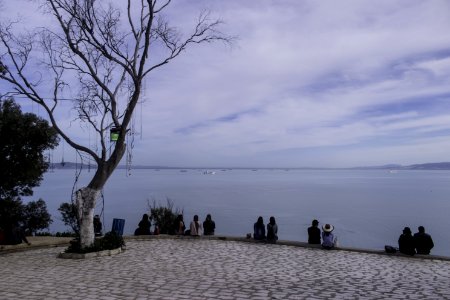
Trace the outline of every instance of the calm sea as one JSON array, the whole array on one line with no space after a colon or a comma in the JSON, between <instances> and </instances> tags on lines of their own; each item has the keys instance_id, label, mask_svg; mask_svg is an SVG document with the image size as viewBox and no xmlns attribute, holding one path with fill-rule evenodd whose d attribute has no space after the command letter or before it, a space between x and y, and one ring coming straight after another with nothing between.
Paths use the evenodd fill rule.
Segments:
<instances>
[{"instance_id":1,"label":"calm sea","mask_svg":"<svg viewBox=\"0 0 450 300\"><path fill-rule=\"evenodd\" d=\"M209 212L215 221L217 234L241 236L251 232L257 217L262 215L266 224L270 216L275 216L279 227L279 238L284 240L307 241L307 228L313 219L318 219L321 225L329 223L334 225L340 245L364 248L383 249L385 244L396 245L403 228L408 225L416 233L418 225L423 225L436 242L432 254L450 256L450 219L448 215L450 208L450 171L406 171L390 172L386 170L216 170L214 175L205 175L202 170L147 169L131 171L129 177L125 170L116 170L104 189L104 207L100 199L96 207L97 214L104 208L104 226L110 230L113 218L125 219L125 234L132 234L143 214L148 212L148 201L164 204L169 197L176 207L183 210L186 224L192 220L194 214L198 214L202 221ZM54 221L50 228L51 232L68 230L61 221L57 209L62 202L69 202L76 170L58 170L45 174L42 185L36 189L32 199L44 198ZM78 188L87 183L93 173L84 171L77 184Z\"/></svg>"}]
</instances>

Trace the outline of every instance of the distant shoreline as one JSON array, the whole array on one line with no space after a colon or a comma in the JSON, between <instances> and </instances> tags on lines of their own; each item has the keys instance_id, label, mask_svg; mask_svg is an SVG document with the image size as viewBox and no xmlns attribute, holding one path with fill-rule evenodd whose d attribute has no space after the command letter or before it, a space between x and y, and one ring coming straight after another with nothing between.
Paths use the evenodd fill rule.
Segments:
<instances>
[{"instance_id":1,"label":"distant shoreline","mask_svg":"<svg viewBox=\"0 0 450 300\"><path fill-rule=\"evenodd\" d=\"M450 170L450 162L442 162L438 163L432 163L416 164L404 166L397 164L392 164L377 166L344 167L340 168L314 167L292 167L288 168L284 167L214 167L182 167L158 166L132 165L130 169L149 169L160 170L164 169L187 170L244 170L287 170L285 171L294 170ZM84 169L95 168L95 165L81 164L70 162L66 162L64 163L54 163L50 164L49 169L74 169L82 167ZM119 165L116 169L127 169L127 166Z\"/></svg>"}]
</instances>

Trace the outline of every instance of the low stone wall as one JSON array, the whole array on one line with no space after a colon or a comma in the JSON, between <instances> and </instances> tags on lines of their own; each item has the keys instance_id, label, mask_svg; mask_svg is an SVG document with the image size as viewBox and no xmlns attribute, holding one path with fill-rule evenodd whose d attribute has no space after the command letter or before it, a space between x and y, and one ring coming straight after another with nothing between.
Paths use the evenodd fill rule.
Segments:
<instances>
[{"instance_id":1,"label":"low stone wall","mask_svg":"<svg viewBox=\"0 0 450 300\"><path fill-rule=\"evenodd\" d=\"M30 245L24 243L17 245L0 245L0 254L4 254L12 252L36 249L46 247L51 247L68 246L71 239L73 238L53 237L29 237ZM187 236L167 235L162 234L162 235L130 236L124 236L125 241L130 240L164 239L194 239L198 238L203 239L219 240L234 241L250 243L265 243L261 241L256 241L250 238L242 237L217 235L196 237ZM397 256L418 259L433 259L450 261L450 257L446 256L428 255L418 255L410 256L399 253L392 254L386 253L383 248L379 250L373 249L368 249L348 247L339 247L334 250L325 250L328 251L346 251L364 253L368 253L391 256ZM322 249L321 245L313 245L303 242L281 240L277 241L277 245L285 245L298 247Z\"/></svg>"},{"instance_id":2,"label":"low stone wall","mask_svg":"<svg viewBox=\"0 0 450 300\"><path fill-rule=\"evenodd\" d=\"M25 243L14 245L0 245L0 254L4 254L14 252L30 250L42 248L55 247L64 246L68 246L70 242L73 238L69 237L60 237L40 236L35 237L27 237L28 241L32 244L29 245Z\"/></svg>"},{"instance_id":3,"label":"low stone wall","mask_svg":"<svg viewBox=\"0 0 450 300\"><path fill-rule=\"evenodd\" d=\"M380 250L349 247L337 247L332 250L323 250L321 245L310 244L303 242L283 240L278 240L276 244L279 245L284 245L298 247L319 249L325 251L345 251L363 253L367 253L391 256L404 257L418 259L422 259L441 260L450 261L450 257L445 256L431 255L419 255L417 254L413 256L403 254L398 252L396 253L386 253L384 249ZM219 240L234 241L261 244L267 243L263 241L258 241L251 238L231 236L216 235L210 236L205 236L197 237L193 236L161 235L147 235L145 236L128 236L124 237L125 240L166 239L168 238L173 239L194 239L199 238L204 239Z\"/></svg>"}]
</instances>

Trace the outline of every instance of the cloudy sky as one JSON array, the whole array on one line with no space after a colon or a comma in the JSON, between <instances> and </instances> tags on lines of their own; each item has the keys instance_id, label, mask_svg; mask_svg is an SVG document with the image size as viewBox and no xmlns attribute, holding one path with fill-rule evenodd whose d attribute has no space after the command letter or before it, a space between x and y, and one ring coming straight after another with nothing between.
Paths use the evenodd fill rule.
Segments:
<instances>
[{"instance_id":1,"label":"cloudy sky","mask_svg":"<svg viewBox=\"0 0 450 300\"><path fill-rule=\"evenodd\" d=\"M145 102L138 107L135 120L136 132L133 153L133 164L191 167L300 167L304 166L337 167L378 165L392 163L407 164L450 161L450 2L445 0L328 1L210 0L206 1L174 0L167 14L175 24L182 24L181 32L187 29L188 20L195 20L199 12L206 8L225 21L221 31L238 38L231 47L219 43L195 46L146 80ZM51 23L49 17L39 15L31 4L26 9L9 1L3 1L3 18L21 13L31 27ZM82 135L76 124L67 124L69 132L86 142L86 134ZM72 153L66 144L64 152L68 158ZM54 156L60 156L61 148ZM61 120L68 117L62 113Z\"/></svg>"}]
</instances>

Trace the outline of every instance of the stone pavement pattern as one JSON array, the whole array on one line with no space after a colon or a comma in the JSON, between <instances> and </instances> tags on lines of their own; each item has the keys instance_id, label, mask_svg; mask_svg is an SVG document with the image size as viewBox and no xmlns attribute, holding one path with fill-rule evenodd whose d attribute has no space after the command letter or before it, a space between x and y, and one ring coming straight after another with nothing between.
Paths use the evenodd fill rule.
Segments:
<instances>
[{"instance_id":1,"label":"stone pavement pattern","mask_svg":"<svg viewBox=\"0 0 450 300\"><path fill-rule=\"evenodd\" d=\"M396 299L450 299L450 261L416 259L340 251L329 251L288 246L201 239L153 239L128 241L126 251L119 255L82 260L57 259L55 255L64 248L43 249L0 255L0 299L201 299Z\"/></svg>"}]
</instances>

